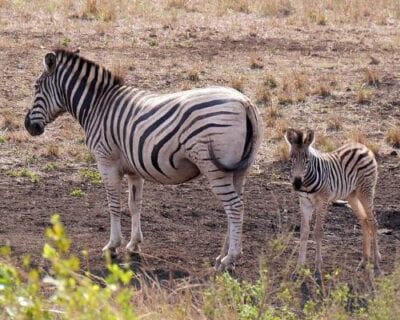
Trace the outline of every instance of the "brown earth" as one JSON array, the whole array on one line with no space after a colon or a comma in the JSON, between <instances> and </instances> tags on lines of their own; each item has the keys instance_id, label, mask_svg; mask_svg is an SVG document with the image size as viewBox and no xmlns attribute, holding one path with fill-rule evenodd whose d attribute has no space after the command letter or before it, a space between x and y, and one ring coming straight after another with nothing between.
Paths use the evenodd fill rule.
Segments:
<instances>
[{"instance_id":1,"label":"brown earth","mask_svg":"<svg viewBox=\"0 0 400 320\"><path fill-rule=\"evenodd\" d=\"M24 114L30 102L34 80L40 74L42 57L48 48L69 43L73 47L80 46L82 54L103 64L122 66L127 83L143 88L164 92L215 84L230 85L231 81L243 76L244 92L256 101L256 90L267 71L278 79L279 87L271 93L280 114L279 120L290 126L314 127L318 135L330 137L335 144L347 140L356 129L379 147L379 180L376 199L376 213L379 221L383 271L388 274L399 263L400 217L400 177L399 156L385 142L385 134L388 128L399 126L400 86L399 80L400 68L398 53L399 23L395 22L384 25L289 25L278 19L263 19L240 13L201 20L196 12L186 12L179 21L172 20L165 24L139 17L132 24L119 20L108 24L94 20L54 16L50 20L44 12L37 16L3 8L0 35L0 112L4 116L0 131L7 141L0 144L0 244L10 244L14 258L20 260L25 255L31 255L35 264L46 265L40 255L45 239L44 232L53 213L58 212L73 241L73 252L88 251L88 259L83 259L83 267L102 275L105 269L101 251L109 236L109 223L104 188L86 181L79 176L79 168L94 167L85 153L82 141L83 134L70 117L63 117L49 126L44 136L36 138L28 137L22 127ZM215 258L219 253L227 224L225 213L208 188L206 180L200 179L178 186L162 186L150 183L145 184L142 224L144 236L141 268L163 279L186 277L201 278L209 274ZM246 209L243 231L243 255L237 265L237 276L246 279L257 279L260 260L265 260L272 273L278 277L288 277L296 260L299 232L299 217L297 200L288 183L288 164L280 160L277 151L282 136L263 108L266 120L266 135L255 168L247 182L244 197ZM323 251L325 273L341 267L345 278L350 278L361 257L361 229L348 207L331 207L326 218ZM283 82L295 73L306 74L305 85L310 87L333 82L330 95L322 97L311 88L307 89L302 99L280 104L278 97ZM378 59L379 85L369 86L363 82L364 68L370 68L371 55ZM26 167L40 174L39 183L30 183L27 179L11 177L10 170ZM130 224L124 192L123 234L128 238ZM341 128L337 131L328 129L327 120L333 115L340 117ZM364 104L357 103L356 96L361 87L370 93L370 101ZM72 197L70 193L73 188L81 188L86 194L81 198ZM190 70L198 71L199 81L195 83L188 80ZM314 243L310 241L309 262L312 267ZM260 62L260 69L250 67L252 58ZM58 168L51 171L45 169L46 165L56 163ZM48 145L57 146L57 152L50 153Z\"/></svg>"}]
</instances>

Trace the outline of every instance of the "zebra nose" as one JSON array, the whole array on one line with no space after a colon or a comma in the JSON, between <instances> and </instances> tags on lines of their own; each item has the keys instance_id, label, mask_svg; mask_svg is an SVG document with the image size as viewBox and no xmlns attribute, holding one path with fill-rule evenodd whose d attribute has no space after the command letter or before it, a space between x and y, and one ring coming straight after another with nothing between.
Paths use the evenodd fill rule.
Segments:
<instances>
[{"instance_id":1,"label":"zebra nose","mask_svg":"<svg viewBox=\"0 0 400 320\"><path fill-rule=\"evenodd\" d=\"M30 116L30 111L29 111L26 116L25 119L25 127L28 132L33 136L36 136L42 134L44 131L44 127L38 123L31 123Z\"/></svg>"},{"instance_id":2,"label":"zebra nose","mask_svg":"<svg viewBox=\"0 0 400 320\"><path fill-rule=\"evenodd\" d=\"M295 177L293 180L292 184L295 191L296 189L296 191L300 190L300 189L302 185L302 179L299 177Z\"/></svg>"}]
</instances>

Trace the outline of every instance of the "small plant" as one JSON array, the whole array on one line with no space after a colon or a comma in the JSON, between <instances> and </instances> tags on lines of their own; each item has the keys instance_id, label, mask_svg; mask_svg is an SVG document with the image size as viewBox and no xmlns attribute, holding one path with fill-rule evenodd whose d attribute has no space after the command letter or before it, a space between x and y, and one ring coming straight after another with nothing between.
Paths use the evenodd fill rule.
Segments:
<instances>
[{"instance_id":1,"label":"small plant","mask_svg":"<svg viewBox=\"0 0 400 320\"><path fill-rule=\"evenodd\" d=\"M380 83L380 78L377 70L368 68L367 67L364 71L364 83L371 86L378 87Z\"/></svg>"},{"instance_id":2,"label":"small plant","mask_svg":"<svg viewBox=\"0 0 400 320\"><path fill-rule=\"evenodd\" d=\"M49 163L48 163L44 166L44 170L46 171L50 171L49 172L57 170L59 168L57 164L53 162Z\"/></svg>"},{"instance_id":3,"label":"small plant","mask_svg":"<svg viewBox=\"0 0 400 320\"><path fill-rule=\"evenodd\" d=\"M85 194L85 192L81 190L81 189L77 187L78 188L74 188L70 193L71 196L76 197L83 197Z\"/></svg>"},{"instance_id":4,"label":"small plant","mask_svg":"<svg viewBox=\"0 0 400 320\"><path fill-rule=\"evenodd\" d=\"M71 42L71 39L67 37L64 37L61 44L63 45L61 46L68 48Z\"/></svg>"},{"instance_id":5,"label":"small plant","mask_svg":"<svg viewBox=\"0 0 400 320\"><path fill-rule=\"evenodd\" d=\"M336 142L332 139L326 136L321 136L323 135L316 137L317 143L317 144L323 152L331 152L338 148L337 147Z\"/></svg>"},{"instance_id":6,"label":"small plant","mask_svg":"<svg viewBox=\"0 0 400 320\"><path fill-rule=\"evenodd\" d=\"M13 169L6 172L7 175L11 177L19 177L26 178L32 183L38 183L40 179L39 175L36 173L27 168L21 168L19 169Z\"/></svg>"},{"instance_id":7,"label":"small plant","mask_svg":"<svg viewBox=\"0 0 400 320\"><path fill-rule=\"evenodd\" d=\"M263 85L259 87L258 88L256 92L256 103L260 104L271 105L272 101L272 100L271 94L268 88Z\"/></svg>"},{"instance_id":8,"label":"small plant","mask_svg":"<svg viewBox=\"0 0 400 320\"><path fill-rule=\"evenodd\" d=\"M1 144L6 142L6 138L4 136L0 135L0 144Z\"/></svg>"},{"instance_id":9,"label":"small plant","mask_svg":"<svg viewBox=\"0 0 400 320\"><path fill-rule=\"evenodd\" d=\"M234 78L231 80L230 85L233 88L243 93L244 91L244 79L241 75L240 77Z\"/></svg>"},{"instance_id":10,"label":"small plant","mask_svg":"<svg viewBox=\"0 0 400 320\"><path fill-rule=\"evenodd\" d=\"M343 118L338 115L333 115L329 117L327 121L327 129L330 130L335 131L339 131L342 127Z\"/></svg>"},{"instance_id":11,"label":"small plant","mask_svg":"<svg viewBox=\"0 0 400 320\"><path fill-rule=\"evenodd\" d=\"M316 94L323 98L324 98L328 97L332 95L331 90L328 86L324 84L319 84L314 92Z\"/></svg>"},{"instance_id":12,"label":"small plant","mask_svg":"<svg viewBox=\"0 0 400 320\"><path fill-rule=\"evenodd\" d=\"M385 139L388 144L394 148L400 149L400 128L391 128L387 131Z\"/></svg>"},{"instance_id":13,"label":"small plant","mask_svg":"<svg viewBox=\"0 0 400 320\"><path fill-rule=\"evenodd\" d=\"M274 89L278 87L278 83L274 76L272 74L268 73L267 75L266 73L264 80L263 79L263 84L271 89Z\"/></svg>"},{"instance_id":14,"label":"small plant","mask_svg":"<svg viewBox=\"0 0 400 320\"><path fill-rule=\"evenodd\" d=\"M188 76L188 80L192 81L193 82L198 82L200 79L199 71L196 69L191 69L190 71L189 69Z\"/></svg>"},{"instance_id":15,"label":"small plant","mask_svg":"<svg viewBox=\"0 0 400 320\"><path fill-rule=\"evenodd\" d=\"M250 68L253 69L260 69L264 68L264 66L261 58L260 57L252 56L250 59Z\"/></svg>"},{"instance_id":16,"label":"small plant","mask_svg":"<svg viewBox=\"0 0 400 320\"><path fill-rule=\"evenodd\" d=\"M370 91L363 88L360 88L357 93L356 99L358 104L369 104L371 101L371 93Z\"/></svg>"},{"instance_id":17,"label":"small plant","mask_svg":"<svg viewBox=\"0 0 400 320\"><path fill-rule=\"evenodd\" d=\"M103 183L100 173L96 170L92 169L80 169L79 172L80 176L85 179L89 181L91 183L97 185L99 185Z\"/></svg>"},{"instance_id":18,"label":"small plant","mask_svg":"<svg viewBox=\"0 0 400 320\"><path fill-rule=\"evenodd\" d=\"M59 156L59 146L54 144L49 144L46 149L45 156L49 157L53 157L58 158Z\"/></svg>"},{"instance_id":19,"label":"small plant","mask_svg":"<svg viewBox=\"0 0 400 320\"><path fill-rule=\"evenodd\" d=\"M158 44L157 40L153 39L150 39L148 43L150 47L157 47L158 45Z\"/></svg>"}]
</instances>

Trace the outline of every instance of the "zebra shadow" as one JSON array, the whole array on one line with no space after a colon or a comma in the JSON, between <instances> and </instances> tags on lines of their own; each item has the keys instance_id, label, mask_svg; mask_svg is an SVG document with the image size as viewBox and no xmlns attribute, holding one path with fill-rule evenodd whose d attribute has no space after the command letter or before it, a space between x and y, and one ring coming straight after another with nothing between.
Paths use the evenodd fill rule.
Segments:
<instances>
[{"instance_id":1,"label":"zebra shadow","mask_svg":"<svg viewBox=\"0 0 400 320\"><path fill-rule=\"evenodd\" d=\"M155 266L154 261L149 261L157 258L135 253L129 255L113 257L111 262L118 265L120 267L125 270L132 270L134 275L132 279L131 284L138 289L140 289L145 285L148 287L159 288L168 287L170 288L180 282L192 282L191 275L193 273L176 264L172 263L170 267L159 267ZM110 273L105 264L104 267L96 270L92 270L92 274L100 278L105 279Z\"/></svg>"}]
</instances>

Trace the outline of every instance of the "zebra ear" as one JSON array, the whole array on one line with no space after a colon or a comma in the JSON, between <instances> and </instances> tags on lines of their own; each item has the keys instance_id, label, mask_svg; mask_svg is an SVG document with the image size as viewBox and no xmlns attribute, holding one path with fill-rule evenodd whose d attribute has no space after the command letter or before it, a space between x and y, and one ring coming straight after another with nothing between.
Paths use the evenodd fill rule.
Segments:
<instances>
[{"instance_id":1,"label":"zebra ear","mask_svg":"<svg viewBox=\"0 0 400 320\"><path fill-rule=\"evenodd\" d=\"M77 49L72 50L72 53L78 55L80 54L80 48L75 48Z\"/></svg>"},{"instance_id":2,"label":"zebra ear","mask_svg":"<svg viewBox=\"0 0 400 320\"><path fill-rule=\"evenodd\" d=\"M43 61L46 72L49 74L53 73L55 69L56 65L56 57L55 53L52 52L45 55L47 56L44 57L44 61Z\"/></svg>"},{"instance_id":3,"label":"zebra ear","mask_svg":"<svg viewBox=\"0 0 400 320\"><path fill-rule=\"evenodd\" d=\"M291 128L288 128L286 131L285 136L284 136L286 141L289 145L298 144L299 139L298 132L295 130Z\"/></svg>"},{"instance_id":4,"label":"zebra ear","mask_svg":"<svg viewBox=\"0 0 400 320\"><path fill-rule=\"evenodd\" d=\"M306 134L304 139L303 144L309 146L313 145L315 141L314 131L310 129L307 129Z\"/></svg>"}]
</instances>

